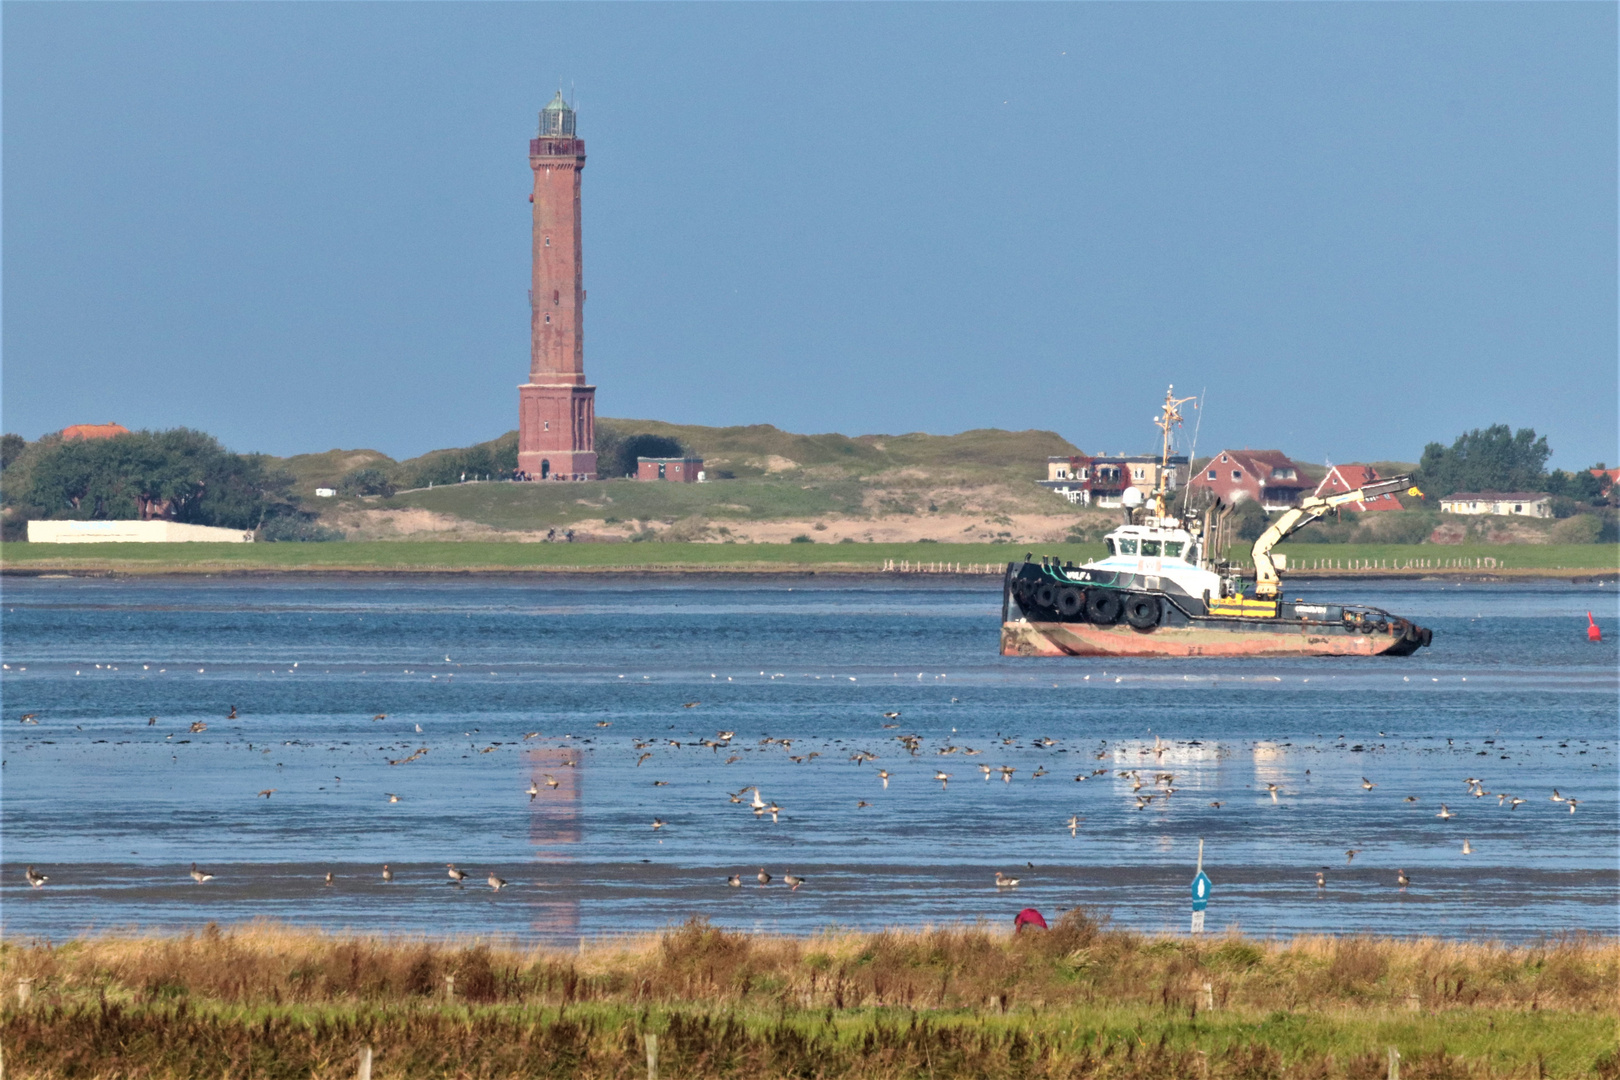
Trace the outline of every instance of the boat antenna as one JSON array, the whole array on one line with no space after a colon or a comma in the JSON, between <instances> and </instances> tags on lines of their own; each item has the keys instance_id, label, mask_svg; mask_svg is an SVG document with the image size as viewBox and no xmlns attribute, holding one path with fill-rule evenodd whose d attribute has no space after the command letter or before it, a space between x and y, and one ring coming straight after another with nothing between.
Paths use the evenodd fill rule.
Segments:
<instances>
[{"instance_id":1,"label":"boat antenna","mask_svg":"<svg viewBox=\"0 0 1620 1080\"><path fill-rule=\"evenodd\" d=\"M1190 487L1194 474L1194 465L1203 409L1207 396L1207 384L1201 392L1194 407L1198 410L1199 414L1195 422L1195 428L1189 453L1188 470L1187 478L1183 490L1183 504L1185 508L1187 498L1190 493Z\"/></svg>"},{"instance_id":2,"label":"boat antenna","mask_svg":"<svg viewBox=\"0 0 1620 1080\"><path fill-rule=\"evenodd\" d=\"M1177 399L1173 397L1173 383L1168 387L1162 414L1153 421L1162 430L1162 446L1160 467L1153 498L1155 513L1161 519L1166 516L1166 480L1173 428L1179 425L1183 419L1178 406L1197 400L1192 397Z\"/></svg>"}]
</instances>

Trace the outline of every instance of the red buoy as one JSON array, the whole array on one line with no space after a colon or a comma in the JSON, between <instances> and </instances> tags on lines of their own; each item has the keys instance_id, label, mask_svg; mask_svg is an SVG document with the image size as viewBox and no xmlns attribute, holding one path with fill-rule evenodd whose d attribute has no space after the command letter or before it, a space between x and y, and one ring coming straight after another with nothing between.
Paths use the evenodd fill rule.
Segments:
<instances>
[{"instance_id":1,"label":"red buoy","mask_svg":"<svg viewBox=\"0 0 1620 1080\"><path fill-rule=\"evenodd\" d=\"M1027 908L1020 911L1015 918L1014 930L1017 934L1027 927L1035 927L1041 929L1048 929L1047 924L1039 911L1032 908Z\"/></svg>"},{"instance_id":2,"label":"red buoy","mask_svg":"<svg viewBox=\"0 0 1620 1080\"><path fill-rule=\"evenodd\" d=\"M1591 612L1588 612L1589 626L1587 632L1589 641L1597 642L1601 641L1601 631L1592 616Z\"/></svg>"}]
</instances>

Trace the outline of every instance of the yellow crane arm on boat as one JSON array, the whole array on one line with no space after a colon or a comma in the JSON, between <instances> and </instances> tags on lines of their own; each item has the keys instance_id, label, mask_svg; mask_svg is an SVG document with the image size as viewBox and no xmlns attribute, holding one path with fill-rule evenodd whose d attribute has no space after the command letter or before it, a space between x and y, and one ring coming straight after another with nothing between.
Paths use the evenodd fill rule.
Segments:
<instances>
[{"instance_id":1,"label":"yellow crane arm on boat","mask_svg":"<svg viewBox=\"0 0 1620 1080\"><path fill-rule=\"evenodd\" d=\"M1288 509L1262 533L1253 546L1252 555L1256 572L1256 598L1276 600L1281 596L1279 570L1271 554L1273 548L1285 538L1324 515L1331 509L1351 503L1362 502L1406 488L1409 496L1420 498L1424 495L1412 482L1411 475L1402 475L1366 485L1351 491L1324 496L1307 496L1299 506Z\"/></svg>"}]
</instances>

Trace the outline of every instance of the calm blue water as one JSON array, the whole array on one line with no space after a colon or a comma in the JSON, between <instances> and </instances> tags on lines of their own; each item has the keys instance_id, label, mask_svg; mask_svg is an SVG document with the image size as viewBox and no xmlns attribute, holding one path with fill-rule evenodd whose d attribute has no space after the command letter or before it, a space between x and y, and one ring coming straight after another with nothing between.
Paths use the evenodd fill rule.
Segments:
<instances>
[{"instance_id":1,"label":"calm blue water","mask_svg":"<svg viewBox=\"0 0 1620 1080\"><path fill-rule=\"evenodd\" d=\"M452 580L139 581L6 579L3 583L0 918L5 933L65 936L91 927L180 925L264 917L325 926L445 933L485 932L561 941L706 915L720 923L780 931L970 920L1091 903L1142 929L1184 928L1199 839L1215 889L1208 925L1261 933L1321 930L1520 937L1575 928L1615 931L1617 904L1617 611L1614 585L1339 584L1295 592L1375 603L1435 629L1434 647L1407 659L1052 661L996 656L1000 585L603 582ZM781 814L757 816L729 795L756 786ZM809 879L797 892L753 883L758 868ZM1586 611L1598 616L1606 641L1585 640ZM27 863L51 876L41 891L24 884ZM1011 895L993 887L997 869L1022 879ZM445 875L450 861L474 875L458 890ZM497 896L481 883L491 869L512 883ZM185 872L194 860L217 877L199 886ZM718 751L697 742L736 732ZM894 736L921 736L914 756Z\"/></svg>"}]
</instances>

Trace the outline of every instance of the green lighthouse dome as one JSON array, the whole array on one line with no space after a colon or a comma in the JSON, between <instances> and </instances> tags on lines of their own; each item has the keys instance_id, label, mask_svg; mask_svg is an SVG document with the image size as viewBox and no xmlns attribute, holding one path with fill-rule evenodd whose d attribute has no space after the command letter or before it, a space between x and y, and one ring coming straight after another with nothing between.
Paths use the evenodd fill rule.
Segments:
<instances>
[{"instance_id":1,"label":"green lighthouse dome","mask_svg":"<svg viewBox=\"0 0 1620 1080\"><path fill-rule=\"evenodd\" d=\"M573 138L575 134L575 111L568 106L559 90L553 100L539 113L539 138L553 137Z\"/></svg>"}]
</instances>

